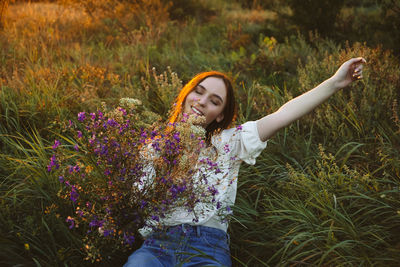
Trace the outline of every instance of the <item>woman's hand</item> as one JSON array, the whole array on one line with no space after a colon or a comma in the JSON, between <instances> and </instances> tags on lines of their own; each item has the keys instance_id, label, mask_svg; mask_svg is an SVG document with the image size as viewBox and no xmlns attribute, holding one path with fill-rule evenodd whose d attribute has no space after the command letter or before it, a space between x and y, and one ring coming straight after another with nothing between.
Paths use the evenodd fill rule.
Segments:
<instances>
[{"instance_id":1,"label":"woman's hand","mask_svg":"<svg viewBox=\"0 0 400 267\"><path fill-rule=\"evenodd\" d=\"M367 62L366 61L363 57L359 57L357 58L353 58L345 62L341 65L337 71L330 79L334 82L335 86L338 89L343 88L347 86L352 82L363 78L362 73L363 64Z\"/></svg>"}]
</instances>

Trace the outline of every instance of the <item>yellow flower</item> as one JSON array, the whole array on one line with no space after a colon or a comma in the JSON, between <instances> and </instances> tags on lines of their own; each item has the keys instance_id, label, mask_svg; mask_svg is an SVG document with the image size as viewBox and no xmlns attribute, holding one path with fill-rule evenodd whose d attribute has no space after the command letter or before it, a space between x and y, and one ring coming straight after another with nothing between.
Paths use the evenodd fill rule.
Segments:
<instances>
[{"instance_id":1,"label":"yellow flower","mask_svg":"<svg viewBox=\"0 0 400 267\"><path fill-rule=\"evenodd\" d=\"M30 250L30 247L28 243L25 243L24 246L26 250Z\"/></svg>"},{"instance_id":2,"label":"yellow flower","mask_svg":"<svg viewBox=\"0 0 400 267\"><path fill-rule=\"evenodd\" d=\"M93 167L89 165L87 167L86 165L85 171L86 173L90 173L93 169Z\"/></svg>"}]
</instances>

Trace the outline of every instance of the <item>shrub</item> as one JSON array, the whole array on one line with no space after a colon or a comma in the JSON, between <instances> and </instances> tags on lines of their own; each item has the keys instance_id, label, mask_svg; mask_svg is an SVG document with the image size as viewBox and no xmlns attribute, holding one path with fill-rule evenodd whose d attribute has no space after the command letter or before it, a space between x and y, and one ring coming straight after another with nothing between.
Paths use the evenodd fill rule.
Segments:
<instances>
[{"instance_id":1,"label":"shrub","mask_svg":"<svg viewBox=\"0 0 400 267\"><path fill-rule=\"evenodd\" d=\"M0 7L0 28L1 30L4 26L5 19L5 15L7 11L10 0L3 0L2 2L1 0ZM12 0L11 1L12 3Z\"/></svg>"},{"instance_id":2,"label":"shrub","mask_svg":"<svg viewBox=\"0 0 400 267\"><path fill-rule=\"evenodd\" d=\"M136 28L137 29L141 27L146 27L150 29L159 26L167 21L169 17L168 9L170 4L169 2L165 3L160 0L122 0L124 1L90 0L79 1L73 0L66 0L65 3L69 4L73 3L82 8L94 19L103 19L107 24L110 19L115 26L119 27L127 33Z\"/></svg>"},{"instance_id":3,"label":"shrub","mask_svg":"<svg viewBox=\"0 0 400 267\"><path fill-rule=\"evenodd\" d=\"M338 0L334 1L326 0L291 0L287 2L293 12L290 18L294 24L298 26L303 34L307 34L309 30L310 31L317 30L321 35L326 36L330 36L333 32L335 26L335 22L338 15L341 9L344 4L345 0Z\"/></svg>"},{"instance_id":4,"label":"shrub","mask_svg":"<svg viewBox=\"0 0 400 267\"><path fill-rule=\"evenodd\" d=\"M198 21L205 21L209 18L215 15L216 13L212 8L203 1L189 0L162 0L162 2L166 4L171 3L168 10L170 19L175 20L184 21L188 19L194 18Z\"/></svg>"}]
</instances>

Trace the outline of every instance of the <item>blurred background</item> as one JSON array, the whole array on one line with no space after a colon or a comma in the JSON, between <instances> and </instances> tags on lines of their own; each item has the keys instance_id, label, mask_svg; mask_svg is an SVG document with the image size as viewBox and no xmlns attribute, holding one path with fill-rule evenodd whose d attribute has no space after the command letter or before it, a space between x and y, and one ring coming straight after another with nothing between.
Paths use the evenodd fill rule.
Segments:
<instances>
[{"instance_id":1,"label":"blurred background","mask_svg":"<svg viewBox=\"0 0 400 267\"><path fill-rule=\"evenodd\" d=\"M394 0L163 0L74 0L34 1L0 0L0 264L7 266L107 266L122 265L130 253L143 242L138 239L134 247L122 250L110 243L104 243L98 253L102 258L92 262L84 238L86 229L69 230L65 219L74 208L58 196L62 184L46 170L55 136L62 133L62 125L82 111L94 111L103 102L114 106L122 96L140 99L146 107L167 119L168 111L181 86L200 71L217 70L228 73L235 81L239 110L237 124L257 119L276 110L288 100L312 88L332 75L342 62L352 57L363 56L368 62L364 71L364 79L339 92L321 107L273 137L255 166L243 166L240 173L237 202L230 229L233 266L383 266L396 266L400 260L400 82L400 0Z\"/></svg>"}]
</instances>

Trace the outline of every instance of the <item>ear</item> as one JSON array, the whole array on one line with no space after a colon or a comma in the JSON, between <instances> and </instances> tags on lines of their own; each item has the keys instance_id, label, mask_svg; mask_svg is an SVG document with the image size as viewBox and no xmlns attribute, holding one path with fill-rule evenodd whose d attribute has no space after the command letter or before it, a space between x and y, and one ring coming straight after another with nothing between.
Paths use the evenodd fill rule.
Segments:
<instances>
[{"instance_id":1,"label":"ear","mask_svg":"<svg viewBox=\"0 0 400 267\"><path fill-rule=\"evenodd\" d=\"M218 115L216 119L217 123L221 122L224 118L224 114L221 112L222 113Z\"/></svg>"}]
</instances>

